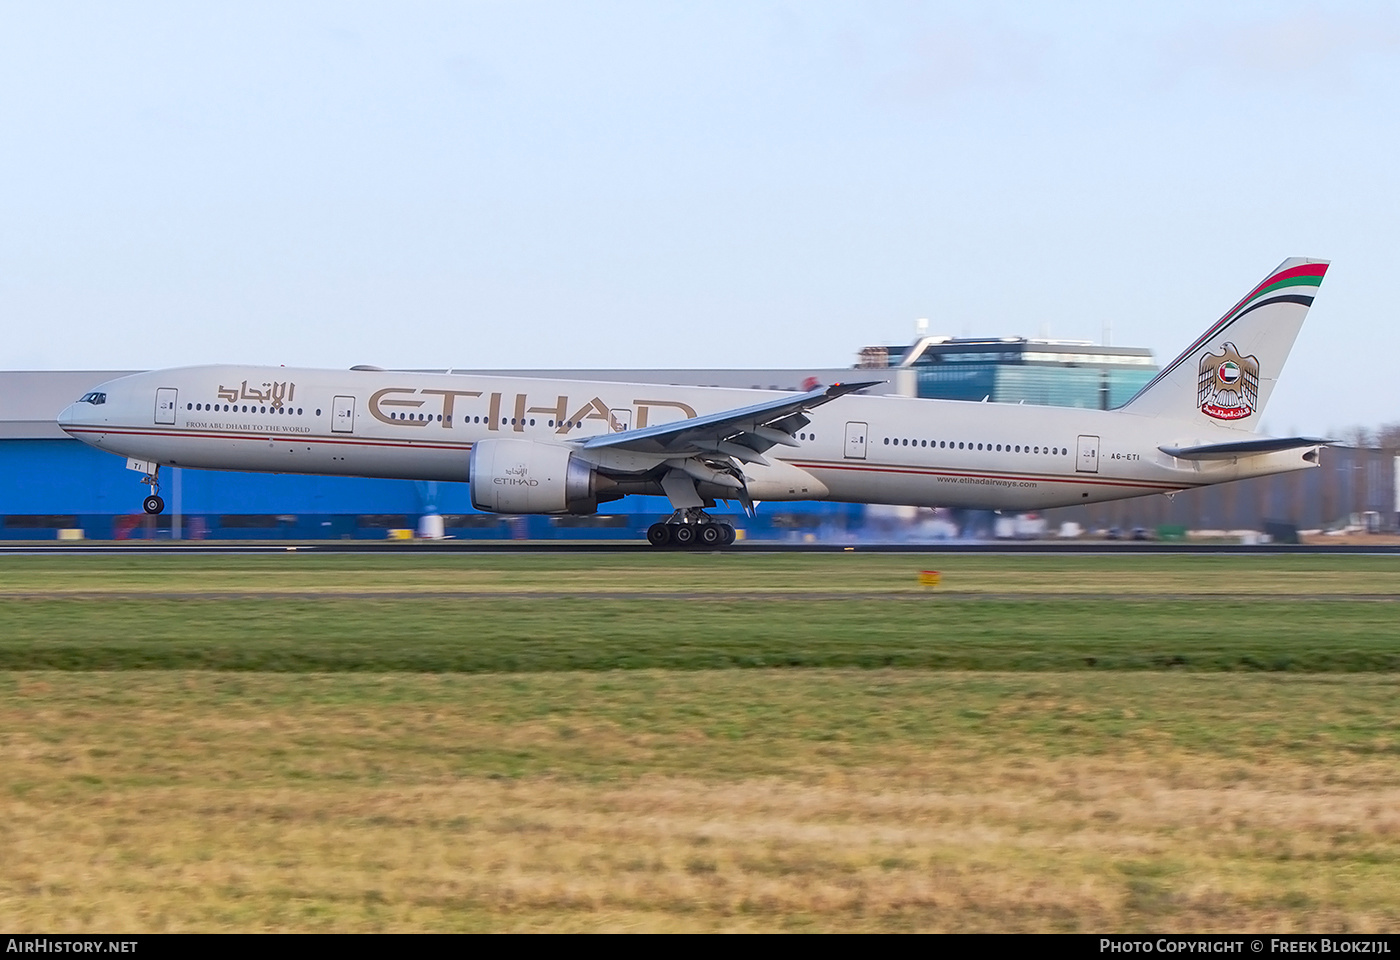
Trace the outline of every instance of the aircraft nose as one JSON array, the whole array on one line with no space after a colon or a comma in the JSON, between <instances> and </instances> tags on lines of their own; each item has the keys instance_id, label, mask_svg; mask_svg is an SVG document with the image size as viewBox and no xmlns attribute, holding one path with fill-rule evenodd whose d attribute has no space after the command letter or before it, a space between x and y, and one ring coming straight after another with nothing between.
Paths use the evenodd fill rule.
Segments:
<instances>
[{"instance_id":1,"label":"aircraft nose","mask_svg":"<svg viewBox=\"0 0 1400 960\"><path fill-rule=\"evenodd\" d=\"M70 404L61 411L57 417L57 422L60 427L66 431L76 422L74 404Z\"/></svg>"}]
</instances>

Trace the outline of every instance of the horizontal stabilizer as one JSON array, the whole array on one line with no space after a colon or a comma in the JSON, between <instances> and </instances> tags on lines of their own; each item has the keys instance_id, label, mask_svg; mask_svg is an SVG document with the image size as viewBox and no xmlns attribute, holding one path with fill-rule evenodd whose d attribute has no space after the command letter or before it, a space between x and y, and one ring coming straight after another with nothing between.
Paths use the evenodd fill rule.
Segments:
<instances>
[{"instance_id":1,"label":"horizontal stabilizer","mask_svg":"<svg viewBox=\"0 0 1400 960\"><path fill-rule=\"evenodd\" d=\"M1289 438L1262 438L1254 440L1208 444L1184 447L1160 446L1161 451L1178 459L1195 460L1219 460L1266 454L1286 450L1328 445L1338 441L1319 438L1293 437Z\"/></svg>"}]
</instances>

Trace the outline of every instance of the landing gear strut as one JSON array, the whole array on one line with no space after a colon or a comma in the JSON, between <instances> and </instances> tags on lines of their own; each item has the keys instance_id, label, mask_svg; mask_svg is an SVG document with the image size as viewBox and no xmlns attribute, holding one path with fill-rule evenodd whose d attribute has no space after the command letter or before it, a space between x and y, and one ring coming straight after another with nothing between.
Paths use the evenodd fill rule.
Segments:
<instances>
[{"instance_id":1,"label":"landing gear strut","mask_svg":"<svg viewBox=\"0 0 1400 960\"><path fill-rule=\"evenodd\" d=\"M149 486L151 493L143 500L143 508L146 514L155 515L162 513L165 505L163 499L159 494L159 466L157 465L141 481Z\"/></svg>"},{"instance_id":2,"label":"landing gear strut","mask_svg":"<svg viewBox=\"0 0 1400 960\"><path fill-rule=\"evenodd\" d=\"M666 521L655 523L648 528L647 537L650 544L657 548L717 548L732 545L737 537L733 526L716 520L697 507L677 509Z\"/></svg>"}]
</instances>

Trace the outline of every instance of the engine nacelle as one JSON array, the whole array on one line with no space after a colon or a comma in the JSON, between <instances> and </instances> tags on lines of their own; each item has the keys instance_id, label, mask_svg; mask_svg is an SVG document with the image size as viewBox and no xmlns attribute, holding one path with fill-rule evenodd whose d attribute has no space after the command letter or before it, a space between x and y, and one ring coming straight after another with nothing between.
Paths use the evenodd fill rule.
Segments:
<instances>
[{"instance_id":1,"label":"engine nacelle","mask_svg":"<svg viewBox=\"0 0 1400 960\"><path fill-rule=\"evenodd\" d=\"M491 439L477 442L471 451L469 469L470 494L473 506L479 510L512 514L591 514L597 511L597 474L592 466L582 460L567 446L520 439Z\"/></svg>"}]
</instances>

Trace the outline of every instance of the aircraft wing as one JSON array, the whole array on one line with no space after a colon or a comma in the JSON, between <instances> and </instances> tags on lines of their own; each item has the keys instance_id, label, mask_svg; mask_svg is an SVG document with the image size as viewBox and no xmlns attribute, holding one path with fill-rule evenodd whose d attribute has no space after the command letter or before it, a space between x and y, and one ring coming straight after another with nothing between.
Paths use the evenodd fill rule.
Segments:
<instances>
[{"instance_id":1,"label":"aircraft wing","mask_svg":"<svg viewBox=\"0 0 1400 960\"><path fill-rule=\"evenodd\" d=\"M1333 444L1338 441L1318 438L1294 437L1290 438L1262 438L1253 440L1217 443L1183 447L1165 446L1158 447L1163 452L1178 459L1195 460L1217 460L1264 454L1280 451Z\"/></svg>"},{"instance_id":2,"label":"aircraft wing","mask_svg":"<svg viewBox=\"0 0 1400 960\"><path fill-rule=\"evenodd\" d=\"M714 453L746 462L767 463L762 454L776 445L798 446L793 434L810 422L806 412L840 397L878 384L882 381L829 385L798 394L785 395L762 403L664 424L597 436L579 443L584 450L613 449L680 458Z\"/></svg>"}]
</instances>

